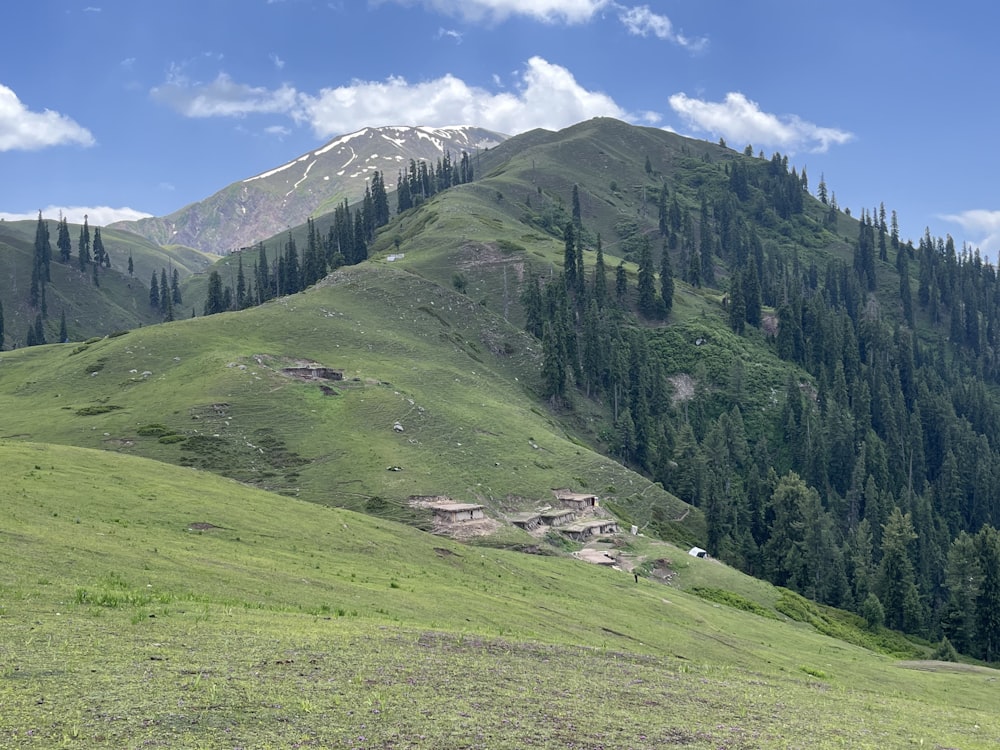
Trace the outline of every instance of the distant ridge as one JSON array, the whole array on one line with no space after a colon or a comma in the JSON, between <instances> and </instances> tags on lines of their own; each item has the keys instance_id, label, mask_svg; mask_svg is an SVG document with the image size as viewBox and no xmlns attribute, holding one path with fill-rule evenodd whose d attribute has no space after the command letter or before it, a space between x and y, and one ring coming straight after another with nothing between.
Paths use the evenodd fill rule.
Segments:
<instances>
[{"instance_id":1,"label":"distant ridge","mask_svg":"<svg viewBox=\"0 0 1000 750\"><path fill-rule=\"evenodd\" d=\"M278 234L287 227L303 223L310 216L326 212L342 201L354 202L363 197L366 183L374 171L382 170L388 189L394 188L398 171L405 168L410 160L434 162L448 151L457 158L463 150L470 153L502 143L508 136L492 131L472 126L430 127L387 126L375 128L366 128L334 138L323 146L277 167L231 184L209 197L165 216L117 223L110 226L133 232L161 245L178 244L221 255Z\"/></svg>"}]
</instances>

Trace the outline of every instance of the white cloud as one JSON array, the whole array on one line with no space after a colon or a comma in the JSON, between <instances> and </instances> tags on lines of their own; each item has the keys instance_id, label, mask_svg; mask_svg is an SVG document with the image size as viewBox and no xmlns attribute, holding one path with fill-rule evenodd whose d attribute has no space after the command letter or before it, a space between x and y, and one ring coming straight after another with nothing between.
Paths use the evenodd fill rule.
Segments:
<instances>
[{"instance_id":1,"label":"white cloud","mask_svg":"<svg viewBox=\"0 0 1000 750\"><path fill-rule=\"evenodd\" d=\"M12 89L0 84L0 152L15 150L34 150L52 146L73 143L85 146L93 145L96 141L89 131L68 117L53 111L33 112L27 109Z\"/></svg>"},{"instance_id":2,"label":"white cloud","mask_svg":"<svg viewBox=\"0 0 1000 750\"><path fill-rule=\"evenodd\" d=\"M472 124L512 135L536 127L556 129L597 116L633 119L610 96L581 87L569 70L534 56L519 75L514 92L495 93L473 86L450 74L433 80L415 83L396 77L383 81L354 81L349 85L323 90L316 96L301 95L302 109L296 113L297 119L308 123L320 138L355 131L361 127L404 124L436 126Z\"/></svg>"},{"instance_id":3,"label":"white cloud","mask_svg":"<svg viewBox=\"0 0 1000 750\"><path fill-rule=\"evenodd\" d=\"M973 246L978 247L995 258L1000 247L1000 210L989 210L980 209L964 211L958 214L941 215L941 219L959 224L970 237L982 238L970 241Z\"/></svg>"},{"instance_id":4,"label":"white cloud","mask_svg":"<svg viewBox=\"0 0 1000 750\"><path fill-rule=\"evenodd\" d=\"M461 124L476 125L512 135L535 127L558 129L591 117L604 116L656 125L662 118L655 112L630 113L617 104L610 95L583 87L568 69L536 56L531 58L507 88L495 76L493 90L471 85L450 73L432 80L411 82L399 76L380 81L356 80L347 85L323 89L313 96L286 85L274 90L237 83L223 72L210 84L191 83L174 68L164 84L152 90L152 97L189 117L235 117L258 113L287 115L298 123L309 126L318 137L326 138L360 129L365 126L402 125L443 126ZM282 135L281 126L270 126L265 132Z\"/></svg>"},{"instance_id":5,"label":"white cloud","mask_svg":"<svg viewBox=\"0 0 1000 750\"><path fill-rule=\"evenodd\" d=\"M285 61L279 57L276 53L270 53L269 58L276 69L280 70L285 67Z\"/></svg>"},{"instance_id":6,"label":"white cloud","mask_svg":"<svg viewBox=\"0 0 1000 750\"><path fill-rule=\"evenodd\" d=\"M458 45L463 41L463 34L457 30L451 29L439 28L436 38L438 39L447 38L453 39Z\"/></svg>"},{"instance_id":7,"label":"white cloud","mask_svg":"<svg viewBox=\"0 0 1000 750\"><path fill-rule=\"evenodd\" d=\"M152 97L186 116L197 118L220 116L242 116L254 113L279 113L292 111L296 103L296 92L294 88L284 85L274 90L237 83L226 73L219 73L215 80L207 84L191 82L174 67L163 85L154 88L151 92Z\"/></svg>"},{"instance_id":8,"label":"white cloud","mask_svg":"<svg viewBox=\"0 0 1000 750\"><path fill-rule=\"evenodd\" d=\"M695 130L723 137L735 147L741 147L747 143L757 146L779 147L790 152L801 150L816 152L826 152L831 145L841 145L853 139L854 135L849 132L817 125L793 115L780 116L762 111L757 103L746 98L742 93L732 92L727 94L723 102L710 102L692 98L681 92L669 97L669 102L674 111L685 119L688 125Z\"/></svg>"},{"instance_id":9,"label":"white cloud","mask_svg":"<svg viewBox=\"0 0 1000 750\"><path fill-rule=\"evenodd\" d=\"M70 223L82 223L86 214L90 226L104 226L117 221L131 221L152 216L128 207L114 208L106 206L88 207L73 206L67 207L49 206L41 210L44 219L57 220L61 214ZM29 220L37 220L38 210L25 213L12 213L0 212L0 218L10 221Z\"/></svg>"},{"instance_id":10,"label":"white cloud","mask_svg":"<svg viewBox=\"0 0 1000 750\"><path fill-rule=\"evenodd\" d=\"M276 136L280 139L290 134L291 133L291 129L285 126L278 125L264 127L264 133Z\"/></svg>"},{"instance_id":11,"label":"white cloud","mask_svg":"<svg viewBox=\"0 0 1000 750\"><path fill-rule=\"evenodd\" d=\"M645 37L651 35L659 39L672 42L695 51L703 49L707 44L707 39L703 38L692 39L674 30L673 25L668 17L654 12L647 5L629 8L619 7L619 19L630 34Z\"/></svg>"},{"instance_id":12,"label":"white cloud","mask_svg":"<svg viewBox=\"0 0 1000 750\"><path fill-rule=\"evenodd\" d=\"M460 17L468 21L500 22L512 16L525 16L548 23L580 23L588 21L600 10L613 4L612 0L419 0L424 6L441 13ZM408 5L413 4L414 0L381 0L381 2L395 2Z\"/></svg>"}]
</instances>

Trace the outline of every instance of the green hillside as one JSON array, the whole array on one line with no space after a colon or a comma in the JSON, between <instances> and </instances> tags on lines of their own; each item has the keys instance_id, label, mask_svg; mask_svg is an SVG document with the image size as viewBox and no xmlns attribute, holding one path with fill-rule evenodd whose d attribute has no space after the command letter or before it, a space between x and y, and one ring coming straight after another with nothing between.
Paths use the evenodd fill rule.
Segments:
<instances>
[{"instance_id":1,"label":"green hillside","mask_svg":"<svg viewBox=\"0 0 1000 750\"><path fill-rule=\"evenodd\" d=\"M164 317L160 311L150 308L148 293L151 275L176 270L181 278L208 267L210 260L204 254L185 248L161 248L136 235L116 230L102 230L103 242L112 267L100 269L98 285L93 283L92 264L81 272L78 261L79 225L69 225L72 252L71 263L64 264L57 261L58 251L56 247L57 223L47 219L53 256L50 266L51 281L45 285L46 310L31 306L29 296L37 221L0 222L0 301L3 305L4 349L25 346L27 329L35 324L36 316L42 313L47 342L57 341L62 314L65 314L68 340L80 341L118 331L161 322ZM130 256L133 268L132 276L127 273Z\"/></svg>"},{"instance_id":2,"label":"green hillside","mask_svg":"<svg viewBox=\"0 0 1000 750\"><path fill-rule=\"evenodd\" d=\"M109 449L212 470L264 488L318 502L362 510L376 496L389 504L383 512L413 517L405 502L410 495L446 495L487 504L495 515L551 500L551 488L588 489L623 505L633 522L647 523L655 507L666 520L684 518L683 533L694 540L702 535L700 515L650 482L587 448L571 429L533 402L539 358L529 337L464 296L386 265L344 269L309 291L250 310L150 327L89 344L34 347L7 353L0 363L0 407L9 410L3 434L31 440ZM308 362L343 371L344 381L304 381L283 371Z\"/></svg>"},{"instance_id":3,"label":"green hillside","mask_svg":"<svg viewBox=\"0 0 1000 750\"><path fill-rule=\"evenodd\" d=\"M416 747L803 747L899 748L913 746L985 748L1000 742L995 672L930 662L904 662L826 637L776 611L779 592L667 545L654 552L674 573L671 587L579 561L463 546L392 522L266 493L221 478L124 455L33 443L0 442L6 482L0 562L0 738L15 747ZM713 582L757 600L756 615L684 591Z\"/></svg>"},{"instance_id":4,"label":"green hillside","mask_svg":"<svg viewBox=\"0 0 1000 750\"><path fill-rule=\"evenodd\" d=\"M333 216L265 241L266 269L257 247L185 276L183 303L170 324L137 319L82 342L17 348L0 356L0 450L11 477L1 548L0 669L5 678L0 727L20 742L231 746L476 747L994 747L1000 733L992 714L1000 647L1000 357L1000 280L978 254L926 236L915 245L898 237L883 205L852 216L778 153L770 157L599 118L556 133L534 130L480 154L471 183L408 185L413 205L379 227L353 206L354 231L329 232ZM519 513L550 508L558 488L593 493L625 532L587 543L587 549L616 558L617 569L582 563L583 545L554 531L529 533L511 524ZM483 505L485 522L444 530L416 500L429 495ZM207 300L235 300L242 263L245 309L203 315ZM130 289L126 275L84 295L103 311L114 282ZM30 275L33 236L8 240ZM146 286L135 281L133 309L150 311ZM692 544L708 549L708 560L686 555Z\"/></svg>"}]
</instances>

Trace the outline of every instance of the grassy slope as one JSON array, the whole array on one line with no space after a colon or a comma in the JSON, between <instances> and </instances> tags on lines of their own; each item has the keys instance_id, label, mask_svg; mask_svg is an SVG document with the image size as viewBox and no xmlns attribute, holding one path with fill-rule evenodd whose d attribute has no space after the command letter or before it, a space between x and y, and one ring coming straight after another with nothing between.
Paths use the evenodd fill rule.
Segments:
<instances>
[{"instance_id":1,"label":"grassy slope","mask_svg":"<svg viewBox=\"0 0 1000 750\"><path fill-rule=\"evenodd\" d=\"M48 316L45 326L47 341L57 340L61 312L66 311L68 338L78 341L116 331L159 322L162 316L148 306L148 286L152 272L176 268L181 276L187 276L206 267L211 261L206 255L184 248L162 249L135 235L111 230L102 230L102 239L111 258L112 270L101 270L99 287L93 287L91 271L80 273L77 263L79 225L70 225L74 253L72 263L64 265L54 260L49 266L53 281L45 288ZM33 324L37 311L27 305L37 221L0 222L0 300L3 304L6 346L23 345L28 326ZM50 242L56 256L57 224L49 220ZM130 279L127 275L128 256L132 253L135 275Z\"/></svg>"},{"instance_id":2,"label":"grassy slope","mask_svg":"<svg viewBox=\"0 0 1000 750\"><path fill-rule=\"evenodd\" d=\"M996 747L1000 734L996 713L998 684L989 670L913 671L859 648L821 636L809 627L718 606L682 591L689 585L721 584L768 603L771 589L718 565L663 547L675 571L674 588L577 561L462 546L391 522L264 493L215 476L122 455L3 440L0 451L5 473L0 575L0 742L8 746L169 747L652 747ZM214 524L213 530L189 531L192 523Z\"/></svg>"},{"instance_id":3,"label":"grassy slope","mask_svg":"<svg viewBox=\"0 0 1000 750\"><path fill-rule=\"evenodd\" d=\"M412 494L445 494L486 503L492 514L551 500L550 489L569 486L616 498L641 526L658 503L670 519L684 516L688 506L616 463L590 451L529 396L540 363L532 340L468 298L385 264L340 271L315 289L251 310L145 328L87 346L63 345L8 352L0 363L0 407L5 413L3 436L123 451L214 470L264 487L311 500L362 509L374 495L386 499L390 516L409 517L404 498ZM279 372L301 359L344 370L347 382L329 383L339 395L324 395L319 383L290 379ZM700 539L704 528L699 512L688 513L681 533ZM161 437L164 431L191 438L184 443Z\"/></svg>"}]
</instances>

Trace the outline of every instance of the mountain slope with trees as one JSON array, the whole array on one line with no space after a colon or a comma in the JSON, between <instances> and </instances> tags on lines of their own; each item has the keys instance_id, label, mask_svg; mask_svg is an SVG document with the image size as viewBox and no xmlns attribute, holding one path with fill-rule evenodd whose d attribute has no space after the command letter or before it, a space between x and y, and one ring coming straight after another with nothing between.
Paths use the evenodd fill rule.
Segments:
<instances>
[{"instance_id":1,"label":"mountain slope with trees","mask_svg":"<svg viewBox=\"0 0 1000 750\"><path fill-rule=\"evenodd\" d=\"M113 227L136 233L158 244L180 244L221 255L249 246L306 221L308 217L324 214L345 201L353 204L362 199L372 173L385 172L392 186L396 184L396 173L412 161L434 161L450 154L456 158L463 151L473 154L502 142L506 136L492 131L473 127L432 128L424 127L381 127L367 128L335 138L323 146L276 168L229 185L206 199L193 203L165 216L115 223Z\"/></svg>"},{"instance_id":2,"label":"mountain slope with trees","mask_svg":"<svg viewBox=\"0 0 1000 750\"><path fill-rule=\"evenodd\" d=\"M209 273L208 320L190 321L108 345L120 369L141 350L156 350L160 369L171 368L166 352L194 352L201 394L168 410L172 385L161 384L159 413L101 415L106 432L157 457L180 461L177 447L197 437L172 414L200 415L197 403L235 403L244 391L209 353L222 339L242 341L224 359L253 368L253 354L321 361L354 352L350 373L394 387L401 398L367 395L342 438L310 442L304 435L320 423L295 393L265 417L311 469L253 466L218 446L222 471L283 474L282 489L330 486L324 462L362 482L361 498L396 498L420 484L392 456L418 442L388 446L379 430L424 400L438 404L438 422L416 465L438 468L449 491L495 498L535 491L548 480L604 488L622 519L669 538L700 542L723 561L819 601L859 612L873 628L886 625L995 661L1000 635L1000 545L998 541L1000 446L996 356L1000 308L996 272L976 251L926 236L914 244L898 236L896 216L881 205L849 215L821 176L813 194L808 177L782 156L712 144L609 120L592 120L557 133L538 131L512 138L481 156L473 179L428 190L419 164L399 178L393 216L367 232L364 208L341 204L335 212L240 255L243 274ZM328 277L337 252L361 239L366 251ZM517 436L489 469L486 435ZM71 418L52 412L51 439L72 441ZM463 385L484 373L503 404ZM163 425L157 441L136 441L135 423ZM296 239L304 233L313 272L305 277ZM502 425L469 419L478 402ZM543 427L561 448L545 450L536 433ZM607 480L611 459L632 471ZM336 491L341 502L351 504L352 490ZM85 400L102 404L99 386ZM349 216L356 231L342 233Z\"/></svg>"}]
</instances>

